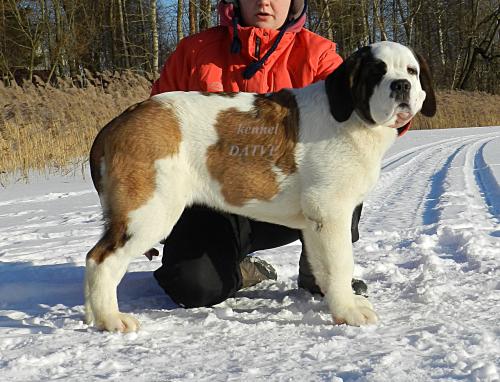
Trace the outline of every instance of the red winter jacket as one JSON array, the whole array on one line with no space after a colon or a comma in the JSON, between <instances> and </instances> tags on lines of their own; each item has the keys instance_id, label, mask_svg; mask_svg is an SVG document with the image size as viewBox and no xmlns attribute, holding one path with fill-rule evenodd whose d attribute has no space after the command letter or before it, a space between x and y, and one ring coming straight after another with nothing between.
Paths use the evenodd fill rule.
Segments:
<instances>
[{"instance_id":1,"label":"red winter jacket","mask_svg":"<svg viewBox=\"0 0 500 382\"><path fill-rule=\"evenodd\" d=\"M276 49L261 68L249 80L243 79L243 72L247 65L263 56L271 46L280 31L238 25L237 34L241 42L241 50L238 54L229 52L235 31L230 25L231 17L227 12L220 17L223 25L209 29L181 40L176 49L167 60L161 72L160 77L153 85L151 95L169 91L182 91L235 92L240 91L262 93L278 91L283 88L300 88L323 79L341 64L342 59L336 52L336 44L304 28L305 17L299 18L284 34Z\"/></svg>"}]
</instances>

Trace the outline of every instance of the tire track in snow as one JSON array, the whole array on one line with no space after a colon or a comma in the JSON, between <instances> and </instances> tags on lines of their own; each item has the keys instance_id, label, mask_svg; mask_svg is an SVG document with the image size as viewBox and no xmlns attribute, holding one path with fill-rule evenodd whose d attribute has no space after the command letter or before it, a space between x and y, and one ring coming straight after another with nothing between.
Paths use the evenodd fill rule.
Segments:
<instances>
[{"instance_id":1,"label":"tire track in snow","mask_svg":"<svg viewBox=\"0 0 500 382\"><path fill-rule=\"evenodd\" d=\"M500 203L498 183L485 157L486 146L499 137L489 134L481 134L467 137L463 139L436 143L425 147L423 151L415 151L412 158L405 156L407 161L385 174L385 180L375 195L375 206L382 201L383 205L391 207L388 211L371 211L364 216L370 217L361 224L368 223L368 227L394 227L395 236L392 245L387 240L386 231L384 245L402 248L413 246L424 256L409 264L410 268L422 264L426 267L442 269L437 258L454 261L463 271L475 270L487 272L495 268L495 251L487 248L499 248L493 242L498 235L498 204ZM399 194L409 191L413 194L405 198ZM400 236L402 230L407 232ZM457 277L463 276L460 272Z\"/></svg>"},{"instance_id":2,"label":"tire track in snow","mask_svg":"<svg viewBox=\"0 0 500 382\"><path fill-rule=\"evenodd\" d=\"M491 256L480 248L489 246L491 233L495 226L488 212L490 208L486 200L482 197L481 184L477 182L476 162L481 162L481 149L494 138L481 136L476 136L465 143L441 163L441 168L434 173L429 181L428 192L419 214L422 218L423 226L412 240L420 244L425 243L424 247L432 251L431 259L436 255L442 259L452 260L465 270L479 270L484 265L491 263ZM456 277L464 277L461 273Z\"/></svg>"},{"instance_id":3,"label":"tire track in snow","mask_svg":"<svg viewBox=\"0 0 500 382\"><path fill-rule=\"evenodd\" d=\"M371 286L376 282L383 287L377 290L375 284L373 300L381 316L401 316L394 308L395 295L401 312L411 312L410 321L420 315L424 321L433 321L444 327L451 322L460 322L462 326L451 335L459 336L467 330L480 331L476 316L494 322L494 317L490 313L497 302L492 297L498 290L498 255L500 248L498 241L498 210L500 199L498 182L488 160L488 149L498 137L497 133L472 135L461 139L449 139L402 152L385 160L380 184L368 200L367 209L361 220L361 224L372 231L362 237L357 264L363 271L361 277ZM444 354L463 348L468 339L461 336L460 342L442 347L439 351ZM446 343L449 331L436 331L431 337L436 344ZM372 206L390 208L387 212L382 209L376 210ZM491 233L496 228L497 234Z\"/></svg>"},{"instance_id":4,"label":"tire track in snow","mask_svg":"<svg viewBox=\"0 0 500 382\"><path fill-rule=\"evenodd\" d=\"M443 139L440 141L418 146L416 146L398 153L390 157L383 161L382 168L383 171L387 171L393 168L405 163L405 160L411 160L417 155L429 149L435 148L437 146L448 144L448 145L456 143L465 142L463 141L469 137L457 137L453 138Z\"/></svg>"},{"instance_id":5,"label":"tire track in snow","mask_svg":"<svg viewBox=\"0 0 500 382\"><path fill-rule=\"evenodd\" d=\"M498 224L497 207L499 202L498 199L491 196L498 195L499 186L484 157L484 151L486 146L493 141L496 137L478 139L468 147L465 156L465 162L463 166L461 175L464 180L464 192L462 193L463 203L465 207L463 214L463 219L467 220L475 229L492 230ZM457 183L455 182L455 188Z\"/></svg>"},{"instance_id":6,"label":"tire track in snow","mask_svg":"<svg viewBox=\"0 0 500 382\"><path fill-rule=\"evenodd\" d=\"M476 136L447 139L410 149L393 157L388 158L384 163L381 177L378 184L368 198L365 204L367 212L362 217L361 224L368 228L381 226L394 227L395 231L403 229L411 229L422 224L422 218L427 216L426 223L431 223L430 218L425 210L429 192L429 183L431 184L430 188L437 194L440 178L432 179L437 173L450 166L453 160L468 142L476 140ZM400 211L395 215L394 210Z\"/></svg>"},{"instance_id":7,"label":"tire track in snow","mask_svg":"<svg viewBox=\"0 0 500 382\"><path fill-rule=\"evenodd\" d=\"M449 176L453 165L462 152L466 144L463 144L446 159L439 170L436 171L431 177L427 194L427 197L422 200L421 208L422 212L419 216L422 216L422 222L424 226L429 226L438 223L438 222L442 216L442 211L440 207L443 195L446 195L447 191L445 186L447 177Z\"/></svg>"},{"instance_id":8,"label":"tire track in snow","mask_svg":"<svg viewBox=\"0 0 500 382\"><path fill-rule=\"evenodd\" d=\"M474 168L475 178L481 194L490 213L499 223L500 221L500 186L491 168L486 161L484 151L488 144L492 144L493 139L482 144L474 157Z\"/></svg>"},{"instance_id":9,"label":"tire track in snow","mask_svg":"<svg viewBox=\"0 0 500 382\"><path fill-rule=\"evenodd\" d=\"M450 220L459 220L461 224L468 223L477 227L477 222L482 221L482 227L492 228L488 212L493 216L492 210L496 209L497 199L488 197L493 194L498 194L498 184L484 158L484 147L495 138L480 136L472 137L446 159L439 170L431 178L429 184L429 190L421 212L423 224L427 226L438 225L443 221L447 224L453 226Z\"/></svg>"}]
</instances>

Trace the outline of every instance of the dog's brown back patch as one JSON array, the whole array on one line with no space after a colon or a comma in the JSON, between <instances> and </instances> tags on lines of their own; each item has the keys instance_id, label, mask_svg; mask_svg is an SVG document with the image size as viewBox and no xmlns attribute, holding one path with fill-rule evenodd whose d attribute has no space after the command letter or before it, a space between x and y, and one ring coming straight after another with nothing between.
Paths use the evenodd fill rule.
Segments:
<instances>
[{"instance_id":1,"label":"dog's brown back patch","mask_svg":"<svg viewBox=\"0 0 500 382\"><path fill-rule=\"evenodd\" d=\"M216 144L209 147L207 151L207 164L210 175L220 183L222 187L221 191L227 203L237 206L241 206L250 199L270 200L280 191L277 176L273 168L277 167L284 175L290 175L296 171L296 165L294 156L298 135L299 113L294 95L290 91L283 90L277 93L256 96L253 109L245 113L232 107L218 114L215 127L219 138Z\"/></svg>"},{"instance_id":2,"label":"dog's brown back patch","mask_svg":"<svg viewBox=\"0 0 500 382\"><path fill-rule=\"evenodd\" d=\"M177 154L181 143L181 135L180 124L173 110L152 100L147 100L130 108L105 126L97 136L91 149L90 158L91 172L95 187L104 200L105 206L106 231L98 246L87 255L100 263L111 253L111 249L115 249L124 245L127 240L125 233L128 213L140 207L152 196L155 188L155 169L154 164L156 160ZM106 180L102 182L100 169L102 160L104 160Z\"/></svg>"}]
</instances>

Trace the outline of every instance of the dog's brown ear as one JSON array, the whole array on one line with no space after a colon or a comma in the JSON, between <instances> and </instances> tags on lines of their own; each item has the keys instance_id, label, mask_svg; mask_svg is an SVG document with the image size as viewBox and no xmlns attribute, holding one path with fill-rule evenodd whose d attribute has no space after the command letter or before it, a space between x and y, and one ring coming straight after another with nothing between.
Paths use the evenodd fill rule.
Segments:
<instances>
[{"instance_id":1,"label":"dog's brown ear","mask_svg":"<svg viewBox=\"0 0 500 382\"><path fill-rule=\"evenodd\" d=\"M370 49L368 46L360 49L348 58L335 70L327 77L325 81L326 91L329 101L331 112L336 121L343 122L349 119L355 107L353 93L353 88L357 75L357 73L361 65L362 58L366 51Z\"/></svg>"},{"instance_id":2,"label":"dog's brown ear","mask_svg":"<svg viewBox=\"0 0 500 382\"><path fill-rule=\"evenodd\" d=\"M432 84L432 78L430 70L426 61L421 55L415 52L420 68L420 77L419 77L422 88L426 93L426 97L423 104L421 111L422 114L428 117L433 117L436 113L437 108L435 95Z\"/></svg>"}]
</instances>

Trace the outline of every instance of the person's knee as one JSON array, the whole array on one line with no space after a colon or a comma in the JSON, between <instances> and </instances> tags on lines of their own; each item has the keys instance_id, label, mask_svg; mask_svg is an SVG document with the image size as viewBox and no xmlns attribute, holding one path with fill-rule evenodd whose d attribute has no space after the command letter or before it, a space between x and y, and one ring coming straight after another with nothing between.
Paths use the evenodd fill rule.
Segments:
<instances>
[{"instance_id":1,"label":"person's knee","mask_svg":"<svg viewBox=\"0 0 500 382\"><path fill-rule=\"evenodd\" d=\"M188 308L210 306L219 303L227 298L224 291L224 286L217 272L211 263L203 261L199 262L186 262L180 265L175 265L167 267L164 266L155 271L154 275L159 284L174 302L181 306Z\"/></svg>"},{"instance_id":2,"label":"person's knee","mask_svg":"<svg viewBox=\"0 0 500 382\"><path fill-rule=\"evenodd\" d=\"M221 295L221 288L208 283L200 282L200 280L186 279L182 282L171 286L167 292L174 302L183 307L187 308L191 308L211 306L225 299Z\"/></svg>"}]
</instances>

